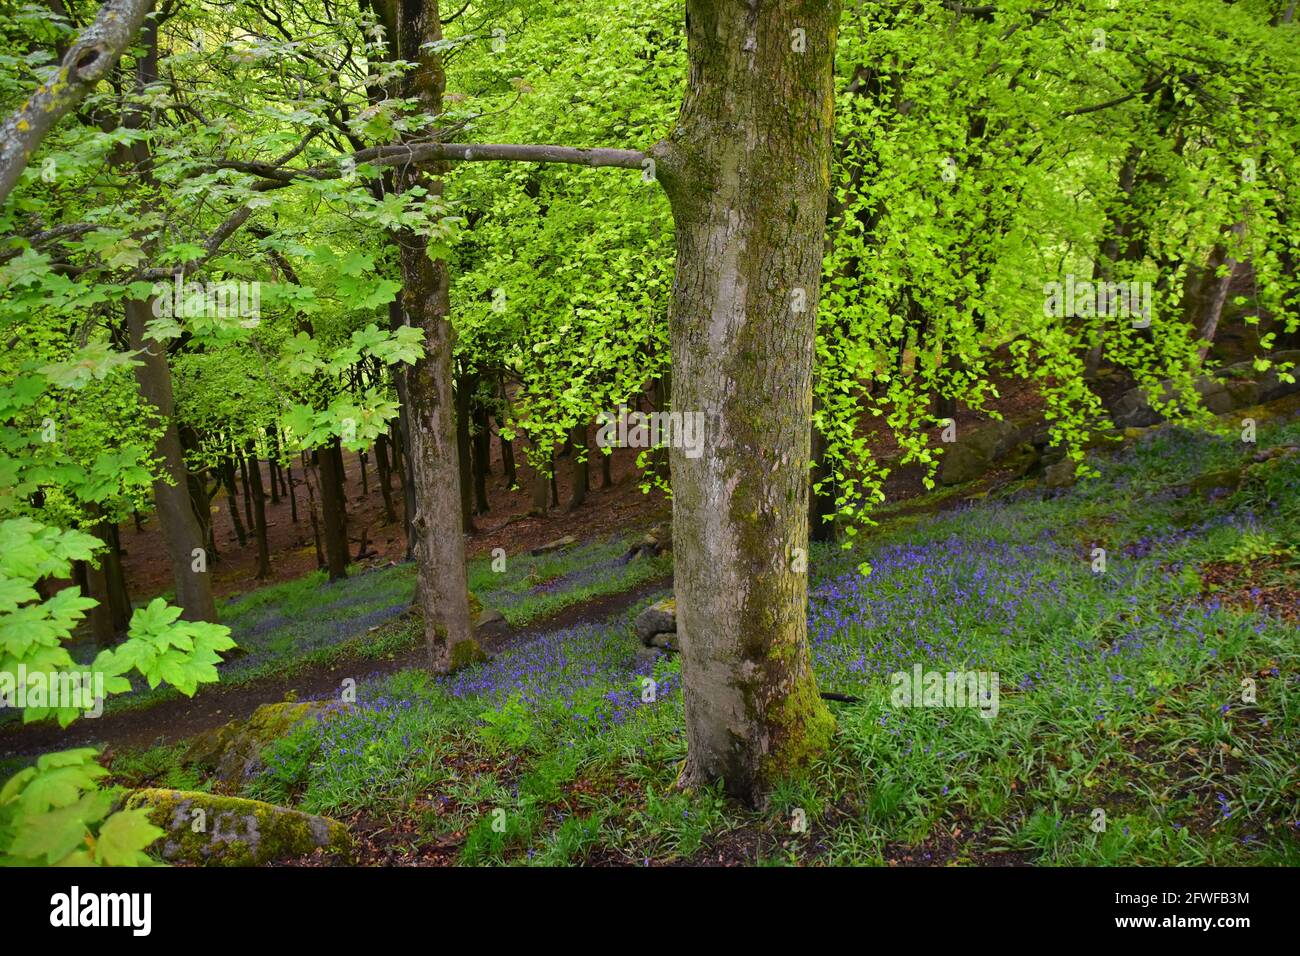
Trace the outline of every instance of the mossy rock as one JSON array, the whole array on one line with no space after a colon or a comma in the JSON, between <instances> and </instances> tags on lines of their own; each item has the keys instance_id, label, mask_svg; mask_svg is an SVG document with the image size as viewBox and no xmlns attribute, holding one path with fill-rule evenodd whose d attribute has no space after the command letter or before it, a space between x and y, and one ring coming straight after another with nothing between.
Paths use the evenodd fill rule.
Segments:
<instances>
[{"instance_id":1,"label":"mossy rock","mask_svg":"<svg viewBox=\"0 0 1300 956\"><path fill-rule=\"evenodd\" d=\"M294 702L294 700L259 706L248 719L234 721L200 735L194 740L181 759L182 764L213 773L220 788L234 792L254 777L263 767L261 752L273 742L288 735L298 725L308 719L318 719L348 709L350 705L327 701Z\"/></svg>"},{"instance_id":2,"label":"mossy rock","mask_svg":"<svg viewBox=\"0 0 1300 956\"><path fill-rule=\"evenodd\" d=\"M151 822L166 832L153 847L165 860L212 866L250 866L302 856L319 849L346 862L350 857L352 842L347 826L336 820L254 800L198 792L153 788L134 792L127 800L127 809L146 808Z\"/></svg>"},{"instance_id":3,"label":"mossy rock","mask_svg":"<svg viewBox=\"0 0 1300 956\"><path fill-rule=\"evenodd\" d=\"M676 634L676 622L675 599L670 597L650 605L638 614L634 622L634 630L642 645L649 645L655 636L661 634Z\"/></svg>"},{"instance_id":4,"label":"mossy rock","mask_svg":"<svg viewBox=\"0 0 1300 956\"><path fill-rule=\"evenodd\" d=\"M994 420L975 429L958 431L957 442L945 446L939 468L939 482L945 485L963 484L981 477L998 462L1020 446L1020 429L1011 422L1004 420Z\"/></svg>"}]
</instances>

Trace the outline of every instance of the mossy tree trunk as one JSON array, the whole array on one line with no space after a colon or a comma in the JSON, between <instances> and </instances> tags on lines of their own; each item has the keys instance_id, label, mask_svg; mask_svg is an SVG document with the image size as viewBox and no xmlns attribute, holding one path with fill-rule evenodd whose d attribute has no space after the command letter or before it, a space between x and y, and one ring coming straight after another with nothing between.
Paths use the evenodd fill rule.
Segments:
<instances>
[{"instance_id":1,"label":"mossy tree trunk","mask_svg":"<svg viewBox=\"0 0 1300 956\"><path fill-rule=\"evenodd\" d=\"M683 785L724 781L727 792L749 801L827 746L834 726L812 675L806 624L807 582L800 562L807 549L812 362L833 134L833 58L839 0L814 0L755 3L689 0L687 10L690 78L681 114L672 135L651 152L675 216L677 256L671 326L674 410L704 414L704 453L692 458L679 446L671 450L678 633L681 637L688 750Z\"/></svg>"},{"instance_id":2,"label":"mossy tree trunk","mask_svg":"<svg viewBox=\"0 0 1300 956\"><path fill-rule=\"evenodd\" d=\"M446 261L429 259L424 238L406 232L399 236L403 282L402 303L408 323L422 331L425 355L405 375L405 402L409 418L409 446L403 450L409 460L415 510L412 521L419 580L416 596L422 608L431 668L440 674L479 656L469 605L461 507L461 488L452 367L454 333L450 318L449 275ZM417 64L403 76L401 95L415 97L429 116L440 114L445 78L440 57L433 46L443 39L437 0L382 0L373 5L388 36L393 57ZM424 167L399 167L396 178L399 191L419 184L435 196L442 195L441 163Z\"/></svg>"}]
</instances>

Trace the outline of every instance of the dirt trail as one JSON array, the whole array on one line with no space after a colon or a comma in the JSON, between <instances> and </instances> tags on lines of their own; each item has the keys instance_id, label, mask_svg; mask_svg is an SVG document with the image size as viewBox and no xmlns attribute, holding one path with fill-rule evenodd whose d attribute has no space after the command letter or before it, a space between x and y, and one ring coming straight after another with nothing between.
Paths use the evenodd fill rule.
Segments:
<instances>
[{"instance_id":1,"label":"dirt trail","mask_svg":"<svg viewBox=\"0 0 1300 956\"><path fill-rule=\"evenodd\" d=\"M336 695L344 678L363 680L426 664L425 648L418 647L384 659L345 661L306 668L289 676L273 676L239 685L213 685L190 698L170 698L152 706L107 714L96 720L78 720L65 730L52 723L0 730L0 756L35 754L78 746L97 745L112 748L143 748L180 741L233 720L245 718L263 704L283 701L290 692L300 700ZM622 612L647 596L671 585L671 576L663 576L627 591L572 605L516 631L507 631L484 639L484 646L492 653L523 644L546 633L585 621L605 620Z\"/></svg>"}]
</instances>

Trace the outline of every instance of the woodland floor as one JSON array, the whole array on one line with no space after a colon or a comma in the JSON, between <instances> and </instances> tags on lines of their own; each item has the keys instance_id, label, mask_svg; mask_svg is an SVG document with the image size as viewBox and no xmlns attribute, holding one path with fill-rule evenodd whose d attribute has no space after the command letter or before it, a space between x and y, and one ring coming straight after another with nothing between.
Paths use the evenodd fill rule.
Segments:
<instances>
[{"instance_id":1,"label":"woodland floor","mask_svg":"<svg viewBox=\"0 0 1300 956\"><path fill-rule=\"evenodd\" d=\"M220 790L220 783L183 761L185 739L278 700L333 699L344 675L357 679L360 705L343 717L303 725L265 750L266 769L238 792L348 821L361 865L570 864L599 865L821 865L1300 864L1300 557L1300 399L1260 410L1259 444L1243 446L1231 421L1216 433L1161 426L1091 456L1101 476L1060 491L995 471L981 482L927 492L917 484L900 487L853 551L817 545L810 558L810 639L820 688L855 698L832 705L839 728L831 753L756 809L738 806L713 789L681 793L674 784L685 749L678 659L638 660L629 626L637 611L671 589L669 559L625 560L627 546L664 517L663 503L642 496L622 461L621 481L569 515L514 521L528 506L523 494L507 495L494 475L493 511L471 541L470 588L507 619L486 641L492 661L435 679L423 669L418 622L408 610L415 572L387 555L353 567L347 580L327 584L306 541L306 572L291 577L297 556L278 554L276 582L253 586L233 559L221 613L244 653L222 667L222 682L190 699L144 688L112 701L104 717L60 731L48 726L0 728L0 772L47 749L97 742L117 784ZM990 722L970 710L895 707L888 676L920 659L933 669L989 669L1001 673L1001 712ZM528 555L531 546L568 533L579 542L554 554ZM495 540L511 555L503 574L489 567ZM1105 546L1110 566L1101 575L1089 569L1094 547ZM311 855L288 864L317 867L335 862ZM1249 677L1259 697L1247 702L1239 690ZM1239 487L1216 487L1224 474L1240 475ZM1109 823L1101 832L1089 825L1100 809ZM642 699L646 678L655 680L656 698Z\"/></svg>"}]
</instances>

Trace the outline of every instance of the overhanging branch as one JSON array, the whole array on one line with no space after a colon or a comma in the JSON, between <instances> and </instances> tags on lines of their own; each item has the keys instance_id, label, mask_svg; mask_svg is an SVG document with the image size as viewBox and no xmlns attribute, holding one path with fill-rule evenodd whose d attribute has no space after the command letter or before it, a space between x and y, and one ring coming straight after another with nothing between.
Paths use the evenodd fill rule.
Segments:
<instances>
[{"instance_id":1,"label":"overhanging branch","mask_svg":"<svg viewBox=\"0 0 1300 956\"><path fill-rule=\"evenodd\" d=\"M76 106L115 65L138 32L153 4L153 0L109 0L100 10L94 22L81 34L62 59L60 67L51 79L41 85L23 105L0 126L0 203L4 202L29 162L32 154L59 119Z\"/></svg>"}]
</instances>

